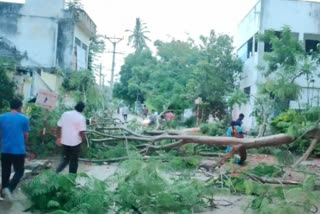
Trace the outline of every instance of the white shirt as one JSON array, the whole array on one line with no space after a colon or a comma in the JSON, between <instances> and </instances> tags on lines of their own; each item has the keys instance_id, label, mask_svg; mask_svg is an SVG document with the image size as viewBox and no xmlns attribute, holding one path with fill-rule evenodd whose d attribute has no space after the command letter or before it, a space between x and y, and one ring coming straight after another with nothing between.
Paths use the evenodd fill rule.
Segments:
<instances>
[{"instance_id":1,"label":"white shirt","mask_svg":"<svg viewBox=\"0 0 320 214\"><path fill-rule=\"evenodd\" d=\"M122 114L128 114L129 109L128 108L127 106L126 106L122 108Z\"/></svg>"},{"instance_id":2,"label":"white shirt","mask_svg":"<svg viewBox=\"0 0 320 214\"><path fill-rule=\"evenodd\" d=\"M75 110L71 110L73 111L68 111L64 113L63 114L59 120L57 124L61 129L61 143L64 145L71 146L75 146L81 143L82 141L80 134L81 131L86 131L86 124L85 117L79 112Z\"/></svg>"}]
</instances>

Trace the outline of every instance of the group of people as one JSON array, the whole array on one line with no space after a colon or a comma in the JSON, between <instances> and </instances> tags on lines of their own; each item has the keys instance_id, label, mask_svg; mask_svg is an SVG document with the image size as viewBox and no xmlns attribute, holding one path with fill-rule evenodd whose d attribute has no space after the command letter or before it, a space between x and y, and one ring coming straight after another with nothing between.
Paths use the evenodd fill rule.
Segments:
<instances>
[{"instance_id":1,"label":"group of people","mask_svg":"<svg viewBox=\"0 0 320 214\"><path fill-rule=\"evenodd\" d=\"M1 177L2 181L1 196L10 201L13 199L12 194L24 174L24 168L26 152L26 145L28 145L29 120L27 116L21 113L22 107L22 101L18 99L13 99L10 103L10 111L0 115L1 148ZM56 145L63 147L62 159L55 171L59 174L69 163L69 173L77 173L78 165L78 158L80 150L80 144L85 141L86 121L82 113L85 107L84 102L79 102L75 105L74 110L64 112L57 123L56 140ZM14 170L14 175L10 180L12 167Z\"/></svg>"}]
</instances>

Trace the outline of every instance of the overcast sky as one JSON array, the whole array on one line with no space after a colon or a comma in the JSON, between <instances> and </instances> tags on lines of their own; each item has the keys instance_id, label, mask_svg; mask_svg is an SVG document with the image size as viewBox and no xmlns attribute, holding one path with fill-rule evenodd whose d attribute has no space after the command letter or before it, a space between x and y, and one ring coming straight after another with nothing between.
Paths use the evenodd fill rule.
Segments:
<instances>
[{"instance_id":1,"label":"overcast sky","mask_svg":"<svg viewBox=\"0 0 320 214\"><path fill-rule=\"evenodd\" d=\"M124 56L128 54L132 51L127 45L127 41L128 33L124 33L126 29L133 29L135 25L135 19L138 17L146 24L150 32L147 36L153 41L158 39L168 41L175 39L184 40L189 37L196 39L201 35L209 35L210 30L213 29L219 33L227 33L233 36L236 29L237 24L246 13L253 7L257 0L160 0L98 0L82 0L85 9L89 15L97 25L98 29L98 33L109 36L124 37L124 40L117 46L117 51L125 53L122 55L116 55L116 72L118 72L123 61ZM111 54L105 54L103 57L104 73L107 74L107 79L110 79L110 71L112 59ZM107 42L107 48L109 52L111 49L110 43Z\"/></svg>"},{"instance_id":2,"label":"overcast sky","mask_svg":"<svg viewBox=\"0 0 320 214\"><path fill-rule=\"evenodd\" d=\"M128 33L124 33L126 29L133 29L135 25L135 19L138 17L145 23L151 33L147 35L153 42L158 39L168 41L173 39L184 40L189 37L194 39L198 39L200 35L208 35L212 28L219 33L226 33L234 37L237 25L241 20L245 16L258 0L82 0L84 8L92 19L97 24L98 33L113 37L122 37L125 39L117 46L117 51L125 54L116 56L116 73L119 72L124 57L132 51L127 45L127 41ZM102 56L103 72L110 81L110 73L112 58L112 54L106 53ZM111 44L106 40L107 48L107 52L112 50ZM24 2L24 0L8 0L16 2L17 1ZM152 41L149 45L152 46Z\"/></svg>"}]
</instances>

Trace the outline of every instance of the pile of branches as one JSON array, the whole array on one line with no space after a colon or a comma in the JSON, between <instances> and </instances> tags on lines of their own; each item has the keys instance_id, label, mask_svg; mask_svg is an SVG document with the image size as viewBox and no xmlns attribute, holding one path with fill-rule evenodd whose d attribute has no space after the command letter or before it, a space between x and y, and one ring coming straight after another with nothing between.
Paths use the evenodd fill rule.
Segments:
<instances>
[{"instance_id":1,"label":"pile of branches","mask_svg":"<svg viewBox=\"0 0 320 214\"><path fill-rule=\"evenodd\" d=\"M202 145L215 146L219 146L224 147L228 145L232 148L230 152L226 153L218 163L210 168L214 168L222 165L231 157L237 153L240 155L241 161L246 161L247 149L266 147L278 146L293 143L299 138L305 137L306 138L313 139L312 147L318 141L320 134L319 128L314 128L306 132L301 136L297 138L286 134L280 134L263 137L253 138L238 138L222 136L207 136L190 134L190 130L164 130L142 131L138 132L128 128L127 124L122 122L118 119L107 118L104 123L96 124L87 132L88 140L88 145L93 144L91 143L106 145L107 143L124 142L128 144L131 142L140 142L136 147L140 153L146 155L159 150L168 151L172 149L178 148L184 145L191 143ZM122 157L120 159L116 158L115 161L126 159Z\"/></svg>"}]
</instances>

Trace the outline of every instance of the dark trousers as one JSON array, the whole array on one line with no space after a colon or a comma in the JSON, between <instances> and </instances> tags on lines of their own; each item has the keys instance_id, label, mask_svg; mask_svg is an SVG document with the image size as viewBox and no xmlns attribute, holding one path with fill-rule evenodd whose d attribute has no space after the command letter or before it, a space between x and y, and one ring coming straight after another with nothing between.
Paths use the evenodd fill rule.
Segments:
<instances>
[{"instance_id":1,"label":"dark trousers","mask_svg":"<svg viewBox=\"0 0 320 214\"><path fill-rule=\"evenodd\" d=\"M58 166L56 170L57 173L61 172L69 163L69 173L77 173L78 165L78 158L80 150L80 144L76 146L71 146L63 145L63 155L61 161Z\"/></svg>"},{"instance_id":2,"label":"dark trousers","mask_svg":"<svg viewBox=\"0 0 320 214\"><path fill-rule=\"evenodd\" d=\"M23 154L14 154L2 153L1 156L2 177L2 188L8 188L12 192L16 187L22 177L24 173L24 169L25 155ZM11 170L12 166L13 166L15 173L12 179L10 181Z\"/></svg>"},{"instance_id":3,"label":"dark trousers","mask_svg":"<svg viewBox=\"0 0 320 214\"><path fill-rule=\"evenodd\" d=\"M123 117L126 122L127 120L127 114L123 114Z\"/></svg>"}]
</instances>

